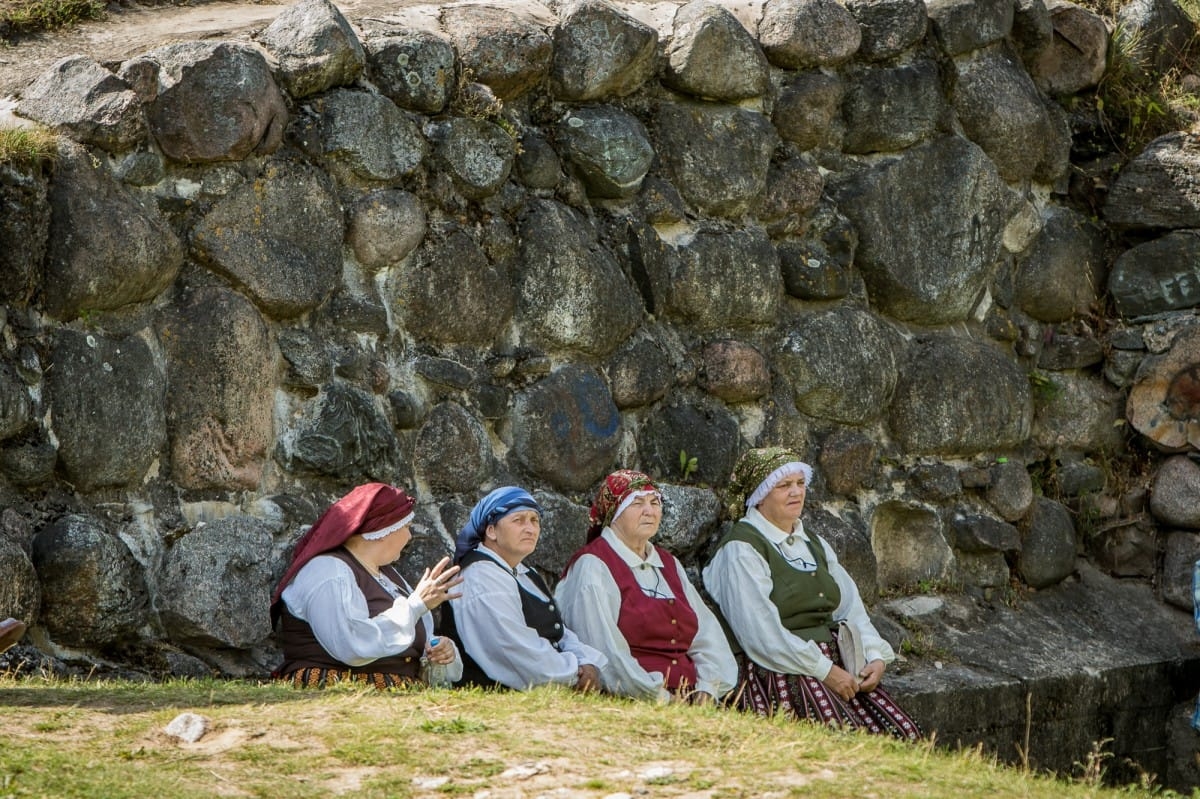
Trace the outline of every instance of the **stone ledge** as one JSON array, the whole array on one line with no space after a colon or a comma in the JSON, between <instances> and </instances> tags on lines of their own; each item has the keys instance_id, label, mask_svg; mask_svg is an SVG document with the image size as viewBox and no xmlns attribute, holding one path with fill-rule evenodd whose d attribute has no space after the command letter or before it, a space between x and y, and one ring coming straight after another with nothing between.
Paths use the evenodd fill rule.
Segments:
<instances>
[{"instance_id":1,"label":"stone ledge","mask_svg":"<svg viewBox=\"0 0 1200 799\"><path fill-rule=\"evenodd\" d=\"M1031 594L1014 605L985 608L966 596L944 596L903 616L903 625L927 638L930 650L938 653L940 669L930 656L886 681L888 688L926 730L947 746L978 746L1006 761L1019 762L1029 722L1029 765L1068 774L1100 744L1113 756L1108 762L1108 776L1119 783L1138 779L1138 769L1158 776L1159 784L1186 789L1184 767L1191 752L1178 751L1188 742L1170 744L1169 724L1179 705L1193 700L1200 689L1200 643L1190 615L1157 602L1149 584L1114 580L1080 561L1077 576L1053 588ZM905 606L900 600L884 608L894 615Z\"/></svg>"}]
</instances>

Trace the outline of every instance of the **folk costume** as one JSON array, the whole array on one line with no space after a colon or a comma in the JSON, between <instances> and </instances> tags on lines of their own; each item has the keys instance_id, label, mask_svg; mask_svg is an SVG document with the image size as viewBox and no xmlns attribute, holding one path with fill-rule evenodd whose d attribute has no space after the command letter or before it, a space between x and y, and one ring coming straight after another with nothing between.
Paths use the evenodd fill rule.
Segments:
<instances>
[{"instance_id":1,"label":"folk costume","mask_svg":"<svg viewBox=\"0 0 1200 799\"><path fill-rule=\"evenodd\" d=\"M450 613L443 613L444 634L456 633L464 651L464 683L521 690L544 684L576 685L581 665L602 667L607 658L582 642L565 624L548 587L537 573L520 562L514 567L482 543L488 527L519 510L532 510L541 515L541 508L530 494L516 486L495 489L477 503L456 541L455 561L461 568L461 596L449 602Z\"/></svg>"},{"instance_id":2,"label":"folk costume","mask_svg":"<svg viewBox=\"0 0 1200 799\"><path fill-rule=\"evenodd\" d=\"M404 491L376 482L357 487L325 511L296 544L291 564L272 596L271 614L284 659L275 676L299 687L321 687L341 681L362 682L381 689L421 682L422 657L433 630L432 616L394 566L383 566L376 577L343 546L356 533L369 540L379 540L411 524L415 502ZM461 658L445 667L450 680L461 675Z\"/></svg>"},{"instance_id":3,"label":"folk costume","mask_svg":"<svg viewBox=\"0 0 1200 799\"><path fill-rule=\"evenodd\" d=\"M719 543L716 553L703 572L704 585L717 604L741 666L740 706L763 715L781 712L834 725L852 727L914 741L922 735L918 727L881 687L856 694L846 702L822 683L835 664L853 673L854 665L843 665L835 624L844 620L858 632L867 661L893 662L896 654L871 623L854 581L838 562L835 552L824 540L807 534L798 518L792 530L781 530L755 508L780 481L790 476L803 474L805 485L811 480L812 468L801 462L794 452L781 447L747 452L735 467L728 493L729 518L741 518Z\"/></svg>"},{"instance_id":4,"label":"folk costume","mask_svg":"<svg viewBox=\"0 0 1200 799\"><path fill-rule=\"evenodd\" d=\"M645 558L627 546L610 526L635 498L659 493L647 475L630 470L622 470L607 476L591 509L587 544L573 555L555 593L569 626L584 640L607 655L608 663L600 672L604 689L613 694L666 701L674 694L685 696L696 690L720 700L737 682L737 665L718 621L691 584L680 562L665 550L648 542Z\"/></svg>"}]
</instances>

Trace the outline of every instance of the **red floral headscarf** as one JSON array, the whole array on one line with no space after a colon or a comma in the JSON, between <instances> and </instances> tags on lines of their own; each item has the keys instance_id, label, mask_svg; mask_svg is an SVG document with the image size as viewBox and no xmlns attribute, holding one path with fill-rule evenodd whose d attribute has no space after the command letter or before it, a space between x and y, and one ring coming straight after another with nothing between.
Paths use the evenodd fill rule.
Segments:
<instances>
[{"instance_id":1,"label":"red floral headscarf","mask_svg":"<svg viewBox=\"0 0 1200 799\"><path fill-rule=\"evenodd\" d=\"M590 524L587 535L587 541L592 541L613 521L622 502L633 493L649 491L658 492L649 476L639 471L623 469L610 474L605 478L589 510L589 520Z\"/></svg>"},{"instance_id":2,"label":"red floral headscarf","mask_svg":"<svg viewBox=\"0 0 1200 799\"><path fill-rule=\"evenodd\" d=\"M412 514L416 501L402 490L382 483L369 483L357 487L329 507L297 542L294 549L291 563L275 590L272 599L271 613L273 618L278 615L278 605L283 590L307 562L318 555L340 547L353 535L383 530L401 521Z\"/></svg>"}]
</instances>

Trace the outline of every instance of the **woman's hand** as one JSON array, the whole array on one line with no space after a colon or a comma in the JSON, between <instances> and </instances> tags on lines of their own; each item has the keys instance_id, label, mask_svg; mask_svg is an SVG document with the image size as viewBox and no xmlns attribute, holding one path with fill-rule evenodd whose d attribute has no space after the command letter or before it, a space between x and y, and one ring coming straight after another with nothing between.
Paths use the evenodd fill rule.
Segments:
<instances>
[{"instance_id":1,"label":"woman's hand","mask_svg":"<svg viewBox=\"0 0 1200 799\"><path fill-rule=\"evenodd\" d=\"M849 672L835 665L821 682L836 695L846 701L852 699L859 687L858 681Z\"/></svg>"},{"instance_id":2,"label":"woman's hand","mask_svg":"<svg viewBox=\"0 0 1200 799\"><path fill-rule=\"evenodd\" d=\"M876 659L867 664L859 674L861 680L858 690L865 693L874 690L879 684L883 677L886 665L882 660Z\"/></svg>"},{"instance_id":3,"label":"woman's hand","mask_svg":"<svg viewBox=\"0 0 1200 799\"><path fill-rule=\"evenodd\" d=\"M461 597L461 593L450 593L451 589L460 584L464 580L458 574L460 570L458 566L450 566L450 557L445 557L432 568L428 568L424 571L423 576L414 589L414 594L422 600L427 609L431 610L449 599Z\"/></svg>"},{"instance_id":4,"label":"woman's hand","mask_svg":"<svg viewBox=\"0 0 1200 799\"><path fill-rule=\"evenodd\" d=\"M436 643L426 645L425 654L430 663L438 665L448 665L454 662L457 656L455 647L452 641L448 637L440 636L431 640Z\"/></svg>"},{"instance_id":5,"label":"woman's hand","mask_svg":"<svg viewBox=\"0 0 1200 799\"><path fill-rule=\"evenodd\" d=\"M580 666L577 673L577 680L573 689L582 693L588 693L600 690L600 678L599 673L595 666L589 664Z\"/></svg>"}]
</instances>

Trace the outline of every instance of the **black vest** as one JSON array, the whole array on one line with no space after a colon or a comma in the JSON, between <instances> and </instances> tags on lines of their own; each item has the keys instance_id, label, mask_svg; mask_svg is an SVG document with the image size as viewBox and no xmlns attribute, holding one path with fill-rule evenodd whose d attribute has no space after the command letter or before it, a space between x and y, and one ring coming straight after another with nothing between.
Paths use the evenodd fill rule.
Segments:
<instances>
[{"instance_id":1,"label":"black vest","mask_svg":"<svg viewBox=\"0 0 1200 799\"><path fill-rule=\"evenodd\" d=\"M505 564L486 554L473 550L464 555L459 564L462 571L476 563L490 564L511 574L518 588L525 623L559 650L564 631L562 616L552 598L549 603L525 589L517 579L516 573ZM504 688L501 684L490 678L466 649L457 631L452 603L447 602L442 607L440 634L449 636L460 645L463 662L463 676L458 685L475 686L490 688ZM534 583L548 598L554 596L536 571L530 570L527 574Z\"/></svg>"},{"instance_id":2,"label":"black vest","mask_svg":"<svg viewBox=\"0 0 1200 799\"><path fill-rule=\"evenodd\" d=\"M417 620L415 638L411 646L401 653L381 658L358 667L352 667L335 659L318 642L309 624L292 615L284 603L280 602L282 609L280 627L277 638L284 655L284 661L277 671L284 676L300 669L315 667L350 671L354 673L383 673L416 678L420 672L420 660L424 652L426 637L424 622ZM365 568L345 549L340 548L322 554L333 556L347 564L353 573L359 589L367 600L369 614L373 617L392 607L395 601ZM403 590L404 582L391 566L383 568L391 572L387 576Z\"/></svg>"}]
</instances>

